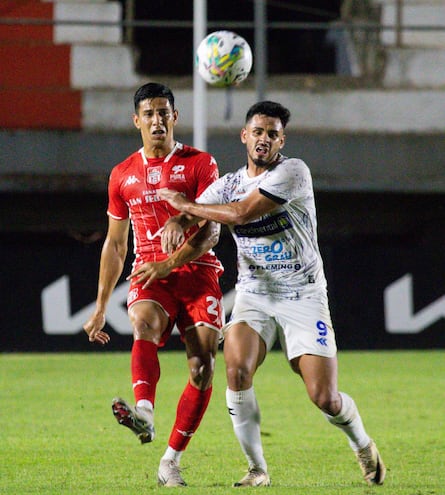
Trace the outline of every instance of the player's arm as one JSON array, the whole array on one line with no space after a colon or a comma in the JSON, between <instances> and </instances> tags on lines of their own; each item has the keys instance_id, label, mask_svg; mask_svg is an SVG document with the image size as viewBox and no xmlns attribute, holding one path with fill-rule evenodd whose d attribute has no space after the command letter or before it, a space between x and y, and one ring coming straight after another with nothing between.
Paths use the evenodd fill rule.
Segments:
<instances>
[{"instance_id":1,"label":"player's arm","mask_svg":"<svg viewBox=\"0 0 445 495\"><path fill-rule=\"evenodd\" d=\"M174 252L185 240L185 233L188 229L197 224L203 225L202 219L182 213L168 219L165 224L161 236L161 243L163 252L170 254Z\"/></svg>"},{"instance_id":2,"label":"player's arm","mask_svg":"<svg viewBox=\"0 0 445 495\"><path fill-rule=\"evenodd\" d=\"M102 330L105 325L105 314L107 304L123 270L128 248L129 220L116 220L109 216L109 222L107 235L101 252L98 287L95 311L83 327L88 335L91 342L96 342L101 344L105 344L109 342L110 338L108 334Z\"/></svg>"},{"instance_id":3,"label":"player's arm","mask_svg":"<svg viewBox=\"0 0 445 495\"><path fill-rule=\"evenodd\" d=\"M192 202L179 192L163 188L159 190L160 197L168 202L176 209L184 213L191 215L225 224L240 225L247 223L273 210L278 206L279 202L272 199L266 196L258 189L254 190L251 194L241 201L222 204L200 204Z\"/></svg>"},{"instance_id":4,"label":"player's arm","mask_svg":"<svg viewBox=\"0 0 445 495\"><path fill-rule=\"evenodd\" d=\"M166 259L160 262L147 262L143 264L130 274L126 279L134 279L136 283L144 283L143 288L147 288L155 279L164 278L168 276L172 270L198 258L214 247L218 243L220 232L220 225L212 221L204 221L199 230L194 234Z\"/></svg>"}]
</instances>

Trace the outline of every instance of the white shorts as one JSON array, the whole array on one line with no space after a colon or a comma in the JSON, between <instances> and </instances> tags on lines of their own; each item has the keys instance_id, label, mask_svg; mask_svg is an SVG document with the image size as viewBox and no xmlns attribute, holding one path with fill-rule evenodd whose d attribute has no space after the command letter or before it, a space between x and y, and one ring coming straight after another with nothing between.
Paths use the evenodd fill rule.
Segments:
<instances>
[{"instance_id":1,"label":"white shorts","mask_svg":"<svg viewBox=\"0 0 445 495\"><path fill-rule=\"evenodd\" d=\"M308 354L326 357L335 357L337 350L335 335L332 325L328 303L327 296L323 294L294 300L284 299L278 299L265 295L241 293L236 294L235 302L230 320L223 329L224 334L234 323L245 322L255 331L259 334L266 344L268 352L271 349L278 337L282 348L289 361L304 354Z\"/></svg>"}]
</instances>

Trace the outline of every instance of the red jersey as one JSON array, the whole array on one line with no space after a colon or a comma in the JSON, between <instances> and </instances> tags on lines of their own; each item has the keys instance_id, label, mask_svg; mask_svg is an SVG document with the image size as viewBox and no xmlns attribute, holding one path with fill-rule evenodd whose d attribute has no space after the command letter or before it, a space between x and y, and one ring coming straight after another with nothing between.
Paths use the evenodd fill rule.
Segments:
<instances>
[{"instance_id":1,"label":"red jersey","mask_svg":"<svg viewBox=\"0 0 445 495\"><path fill-rule=\"evenodd\" d=\"M166 187L181 192L189 199L193 201L212 183L219 177L218 167L215 159L210 154L177 142L170 154L161 158L147 158L144 153L143 148L127 157L124 161L114 167L110 176L108 191L109 200L107 213L113 218L119 220L130 218L134 237L135 264L151 261L160 261L169 256L161 250L161 235L165 222L171 217L180 213L164 201L159 198L158 189ZM222 265L216 257L213 251L209 251L193 262L202 263L222 269ZM190 237L199 227L195 226L186 233L186 238Z\"/></svg>"}]
</instances>

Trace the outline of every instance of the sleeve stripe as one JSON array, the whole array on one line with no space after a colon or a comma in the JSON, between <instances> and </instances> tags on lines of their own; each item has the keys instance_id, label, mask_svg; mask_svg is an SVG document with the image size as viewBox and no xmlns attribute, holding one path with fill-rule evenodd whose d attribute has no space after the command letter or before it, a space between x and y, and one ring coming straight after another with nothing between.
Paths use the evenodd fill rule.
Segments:
<instances>
[{"instance_id":1,"label":"sleeve stripe","mask_svg":"<svg viewBox=\"0 0 445 495\"><path fill-rule=\"evenodd\" d=\"M263 189L261 188L259 188L260 193L262 194L273 201L281 205L287 202L287 200L283 199L271 194Z\"/></svg>"},{"instance_id":2,"label":"sleeve stripe","mask_svg":"<svg viewBox=\"0 0 445 495\"><path fill-rule=\"evenodd\" d=\"M126 217L126 218L114 215L109 211L107 211L108 216L109 216L114 219L117 220L123 220L129 217Z\"/></svg>"}]
</instances>

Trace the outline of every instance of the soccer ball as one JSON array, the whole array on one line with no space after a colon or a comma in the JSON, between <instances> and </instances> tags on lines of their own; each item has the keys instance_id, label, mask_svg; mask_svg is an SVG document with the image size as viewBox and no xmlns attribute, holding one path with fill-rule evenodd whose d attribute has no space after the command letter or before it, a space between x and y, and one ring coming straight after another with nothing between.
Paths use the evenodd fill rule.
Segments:
<instances>
[{"instance_id":1,"label":"soccer ball","mask_svg":"<svg viewBox=\"0 0 445 495\"><path fill-rule=\"evenodd\" d=\"M217 87L225 87L239 84L247 77L252 67L252 52L250 47L246 40L234 32L230 31L217 31L210 34L202 40L198 47L196 55L196 66L199 73L207 83Z\"/></svg>"}]
</instances>

